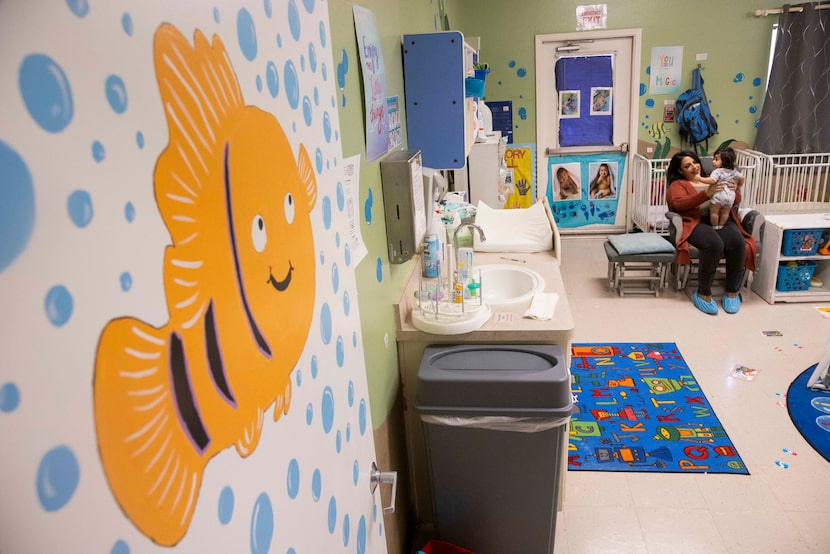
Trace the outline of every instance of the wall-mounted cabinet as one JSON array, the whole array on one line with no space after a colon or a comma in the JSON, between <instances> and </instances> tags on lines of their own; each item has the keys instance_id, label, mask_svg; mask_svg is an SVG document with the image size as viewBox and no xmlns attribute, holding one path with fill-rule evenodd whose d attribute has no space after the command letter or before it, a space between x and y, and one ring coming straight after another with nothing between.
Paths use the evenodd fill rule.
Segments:
<instances>
[{"instance_id":1,"label":"wall-mounted cabinet","mask_svg":"<svg viewBox=\"0 0 830 554\"><path fill-rule=\"evenodd\" d=\"M465 41L462 33L455 31L403 35L403 62L408 149L422 151L423 166L438 169L459 169L465 166L467 156L475 139L477 125L475 117L476 105L474 99L465 97L465 80L468 74L472 75L477 54L475 49Z\"/></svg>"},{"instance_id":2,"label":"wall-mounted cabinet","mask_svg":"<svg viewBox=\"0 0 830 554\"><path fill-rule=\"evenodd\" d=\"M785 247L788 231L797 231L797 236L814 241L830 228L830 214L788 214L786 215L766 215L762 232L760 264L752 283L752 289L770 304L777 302L823 302L830 301L830 256L815 253L815 244L811 242L812 248ZM809 274L802 274L791 277L793 271L797 271L800 266L809 266L812 270L812 277L818 278L822 285L810 284Z\"/></svg>"}]
</instances>

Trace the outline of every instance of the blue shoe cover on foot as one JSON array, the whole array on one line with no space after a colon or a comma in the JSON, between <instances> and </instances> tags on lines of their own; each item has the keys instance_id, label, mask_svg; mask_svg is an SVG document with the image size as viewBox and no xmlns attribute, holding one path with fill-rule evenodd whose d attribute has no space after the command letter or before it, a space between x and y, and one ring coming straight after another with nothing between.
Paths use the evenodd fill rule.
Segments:
<instances>
[{"instance_id":1,"label":"blue shoe cover on foot","mask_svg":"<svg viewBox=\"0 0 830 554\"><path fill-rule=\"evenodd\" d=\"M712 315L717 315L718 311L717 305L714 300L706 301L704 300L695 292L692 297L693 303L699 310L707 314Z\"/></svg>"},{"instance_id":2,"label":"blue shoe cover on foot","mask_svg":"<svg viewBox=\"0 0 830 554\"><path fill-rule=\"evenodd\" d=\"M739 296L734 297L729 297L724 295L722 299L722 303L724 311L730 314L734 314L738 312L740 308L741 301Z\"/></svg>"}]
</instances>

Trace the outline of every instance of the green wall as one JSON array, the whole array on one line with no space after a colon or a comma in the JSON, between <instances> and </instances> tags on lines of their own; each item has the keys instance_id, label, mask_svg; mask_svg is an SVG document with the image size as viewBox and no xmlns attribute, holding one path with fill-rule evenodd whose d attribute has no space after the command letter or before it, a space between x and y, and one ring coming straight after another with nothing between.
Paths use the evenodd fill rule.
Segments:
<instances>
[{"instance_id":1,"label":"green wall","mask_svg":"<svg viewBox=\"0 0 830 554\"><path fill-rule=\"evenodd\" d=\"M695 0L609 0L607 4L606 29L642 28L642 50L638 123L640 140L656 144L656 140L649 132L662 118L664 100L675 99L676 95L648 95L648 87L652 47L683 46L682 91L689 88L696 54L707 53L707 60L702 62L706 92L719 125L719 134L710 141L710 149L728 138L753 143L765 85L772 27L778 16L759 18L754 16L754 10L765 7L756 0ZM480 61L490 63L486 100L512 100L514 110L514 142L521 143L536 143L535 76L535 36L539 34L571 33L576 31L576 7L586 3L573 0L515 0L508 2L497 0L468 0L463 3L463 33L481 37ZM673 146L679 146L680 139L675 123L667 123L665 127Z\"/></svg>"},{"instance_id":2,"label":"green wall","mask_svg":"<svg viewBox=\"0 0 830 554\"><path fill-rule=\"evenodd\" d=\"M412 261L396 265L388 262L379 162L366 162L365 123L361 73L354 26L353 6L358 5L374 12L380 38L386 77L386 96L398 96L402 112L401 123L405 149L406 143L406 123L403 114L404 96L401 45L401 36L406 33L431 32L442 29L439 20L440 6L438 0L367 0L357 4L343 0L329 0L329 10L332 41L334 56L332 78L338 78L338 66L344 58L349 62L339 99L340 136L344 158L360 154L360 192L358 204L362 236L369 252L357 267L359 303L373 426L377 428L383 423L394 402L400 386L398 367L393 304L399 296L403 283L412 270ZM461 16L460 0L446 0L441 3L452 27L458 28ZM371 193L370 220L363 213Z\"/></svg>"},{"instance_id":3,"label":"green wall","mask_svg":"<svg viewBox=\"0 0 830 554\"><path fill-rule=\"evenodd\" d=\"M652 47L684 46L681 91L689 87L696 53L707 53L707 60L702 63L706 90L721 131L710 144L710 148L729 138L753 144L765 85L771 30L778 17L756 18L754 9L778 7L759 5L758 0L609 0L606 29L642 28L642 50L638 122L640 141L657 146L658 140L648 133L662 118L663 102L675 96L647 94ZM401 48L401 34L441 30L439 15L443 5L452 29L481 38L480 61L491 64L487 86L488 100L513 100L515 143L535 143L535 35L576 32L576 7L584 3L571 0L385 0L367 0L358 4L373 11L377 21L386 73L387 96L400 96L404 148L406 139ZM361 231L369 252L357 268L359 300L373 424L375 428L383 424L399 392L399 380L393 306L414 262L397 265L388 263L379 162L366 163L364 115L360 61L355 36L352 1L329 0L330 20L334 56L332 78L338 78L338 66L344 58L349 62L339 99L340 136L344 156L361 155L359 208ZM680 145L676 124L666 124L666 131L673 146ZM363 214L370 195L372 199L369 220Z\"/></svg>"}]
</instances>

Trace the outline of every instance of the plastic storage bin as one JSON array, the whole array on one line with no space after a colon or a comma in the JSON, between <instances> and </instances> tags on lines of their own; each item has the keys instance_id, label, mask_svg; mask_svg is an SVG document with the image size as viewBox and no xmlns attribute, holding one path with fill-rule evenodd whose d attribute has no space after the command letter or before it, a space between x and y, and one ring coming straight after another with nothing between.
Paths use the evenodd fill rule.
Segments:
<instances>
[{"instance_id":1,"label":"plastic storage bin","mask_svg":"<svg viewBox=\"0 0 830 554\"><path fill-rule=\"evenodd\" d=\"M776 286L776 290L783 292L805 291L809 289L812 276L816 266L816 262L801 260L794 265L783 264L779 265Z\"/></svg>"},{"instance_id":2,"label":"plastic storage bin","mask_svg":"<svg viewBox=\"0 0 830 554\"><path fill-rule=\"evenodd\" d=\"M784 231L782 246L782 254L786 256L811 256L816 254L821 240L822 233L822 229L804 229L802 230L794 229Z\"/></svg>"},{"instance_id":3,"label":"plastic storage bin","mask_svg":"<svg viewBox=\"0 0 830 554\"><path fill-rule=\"evenodd\" d=\"M426 347L418 372L415 407L424 427L428 467L433 498L435 538L464 546L477 554L534 553L553 553L557 510L558 489L562 475L569 422L573 409L569 371L561 347L553 345L442 345Z\"/></svg>"}]
</instances>

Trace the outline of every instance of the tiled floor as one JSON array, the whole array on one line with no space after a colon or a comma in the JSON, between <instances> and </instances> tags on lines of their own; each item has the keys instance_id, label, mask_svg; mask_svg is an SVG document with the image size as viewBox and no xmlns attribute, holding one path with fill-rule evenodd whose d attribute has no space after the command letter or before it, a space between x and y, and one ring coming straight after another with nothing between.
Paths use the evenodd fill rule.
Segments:
<instances>
[{"instance_id":1,"label":"tiled floor","mask_svg":"<svg viewBox=\"0 0 830 554\"><path fill-rule=\"evenodd\" d=\"M569 471L566 478L564 508L558 515L555 554L612 553L830 553L830 465L809 446L791 423L786 408L778 405L792 380L821 357L830 333L830 323L813 306L828 304L769 304L752 293L737 315L708 316L695 309L686 294L669 289L660 296L619 296L607 286L607 263L603 249L604 238L563 237L561 267L576 325L575 342L613 341L618 342L666 341L676 343L752 475L656 474ZM729 378L726 372L738 362L762 370L751 383ZM760 331L781 330L782 337L765 337ZM789 467L785 470L774 462L782 459ZM783 448L796 452L796 456L785 454Z\"/></svg>"}]
</instances>

